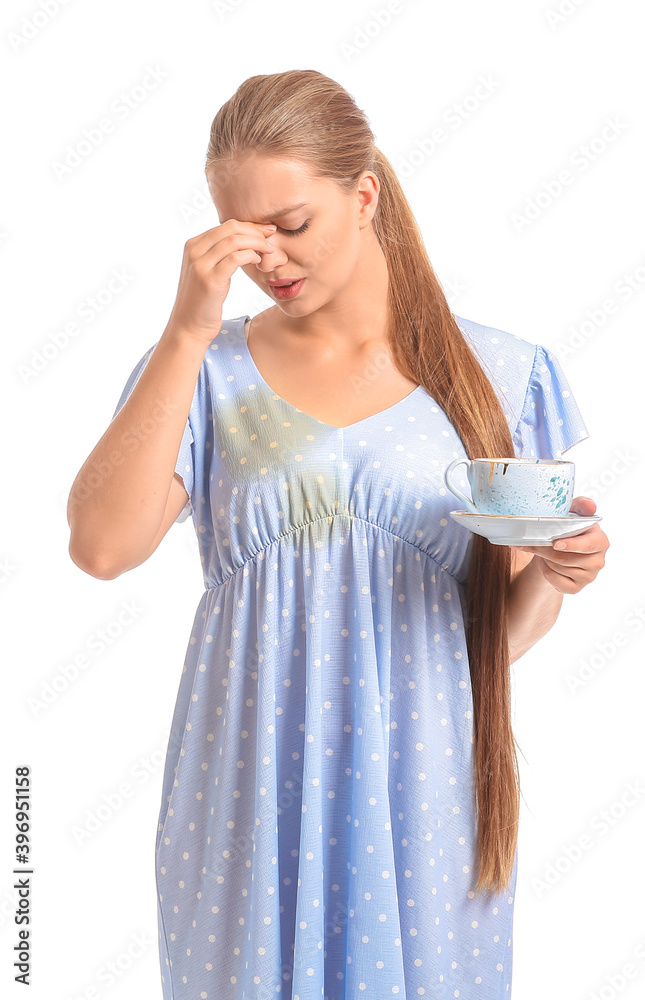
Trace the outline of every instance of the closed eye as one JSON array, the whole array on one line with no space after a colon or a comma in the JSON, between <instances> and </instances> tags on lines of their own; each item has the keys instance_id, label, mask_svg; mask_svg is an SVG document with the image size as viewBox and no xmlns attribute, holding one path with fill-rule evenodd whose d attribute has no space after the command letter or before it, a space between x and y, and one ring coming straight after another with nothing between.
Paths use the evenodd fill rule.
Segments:
<instances>
[{"instance_id":1,"label":"closed eye","mask_svg":"<svg viewBox=\"0 0 645 1000\"><path fill-rule=\"evenodd\" d=\"M300 228L292 230L279 227L277 227L279 231L292 235L296 235L302 233L308 229L309 225L309 220L306 220Z\"/></svg>"}]
</instances>

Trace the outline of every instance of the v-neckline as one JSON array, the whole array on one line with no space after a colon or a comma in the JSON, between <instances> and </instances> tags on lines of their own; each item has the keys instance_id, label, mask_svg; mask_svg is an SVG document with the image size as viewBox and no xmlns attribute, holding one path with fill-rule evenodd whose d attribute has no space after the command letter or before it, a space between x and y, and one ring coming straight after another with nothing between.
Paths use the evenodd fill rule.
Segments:
<instances>
[{"instance_id":1,"label":"v-neckline","mask_svg":"<svg viewBox=\"0 0 645 1000\"><path fill-rule=\"evenodd\" d=\"M360 420L342 426L332 425L302 410L282 397L269 386L256 365L247 343L246 336L246 321L252 318L246 314L242 317L241 330L241 338L246 355L252 368L256 375L259 382L288 408L332 430L343 431L359 427L371 421L377 417L382 417L394 410L413 397L417 393L425 387L418 385L400 400L380 411Z\"/></svg>"}]
</instances>

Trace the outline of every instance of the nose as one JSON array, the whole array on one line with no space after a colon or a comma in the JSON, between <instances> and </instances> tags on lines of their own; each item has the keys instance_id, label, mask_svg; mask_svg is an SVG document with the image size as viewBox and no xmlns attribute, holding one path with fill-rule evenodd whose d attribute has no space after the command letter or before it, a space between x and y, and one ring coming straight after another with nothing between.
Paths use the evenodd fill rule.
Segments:
<instances>
[{"instance_id":1,"label":"nose","mask_svg":"<svg viewBox=\"0 0 645 1000\"><path fill-rule=\"evenodd\" d=\"M280 266L288 260L288 255L277 245L273 242L274 236L270 237L270 244L274 249L270 251L268 249L260 252L261 261L256 263L256 267L262 271L270 272L276 267Z\"/></svg>"}]
</instances>

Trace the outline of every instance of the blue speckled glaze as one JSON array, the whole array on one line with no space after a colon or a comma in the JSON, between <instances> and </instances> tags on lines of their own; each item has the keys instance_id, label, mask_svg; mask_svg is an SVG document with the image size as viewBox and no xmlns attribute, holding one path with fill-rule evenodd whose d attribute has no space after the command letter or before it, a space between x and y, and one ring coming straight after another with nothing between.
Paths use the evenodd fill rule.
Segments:
<instances>
[{"instance_id":1,"label":"blue speckled glaze","mask_svg":"<svg viewBox=\"0 0 645 1000\"><path fill-rule=\"evenodd\" d=\"M472 512L487 514L526 516L561 516L569 512L573 498L575 465L571 462L551 462L539 460L501 460L476 459L467 467L467 478L474 506Z\"/></svg>"}]
</instances>

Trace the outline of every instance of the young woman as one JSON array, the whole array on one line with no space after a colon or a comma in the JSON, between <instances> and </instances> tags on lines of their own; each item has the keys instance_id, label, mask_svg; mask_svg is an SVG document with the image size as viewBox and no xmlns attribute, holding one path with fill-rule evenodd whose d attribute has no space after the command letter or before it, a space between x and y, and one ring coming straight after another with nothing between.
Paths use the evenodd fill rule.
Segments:
<instances>
[{"instance_id":1,"label":"young woman","mask_svg":"<svg viewBox=\"0 0 645 1000\"><path fill-rule=\"evenodd\" d=\"M268 998L354 1000L360 996L499 998L510 996L519 790L510 712L510 666L556 622L564 593L577 593L599 573L609 542L597 524L556 548L513 549L472 534L448 516L456 501L444 486L443 471L456 456L557 457L588 434L558 361L546 348L451 314L398 180L353 99L338 83L313 70L249 77L218 113L212 125L205 172L221 224L186 242L177 296L167 328L131 372L110 425L77 476L70 495L71 557L84 571L109 580L146 561L174 522L193 515L206 586L196 612L171 726L156 845L161 970L165 1000ZM223 319L222 307L238 266L276 303L256 316ZM572 511L593 515L594 502L576 497Z\"/></svg>"}]
</instances>

